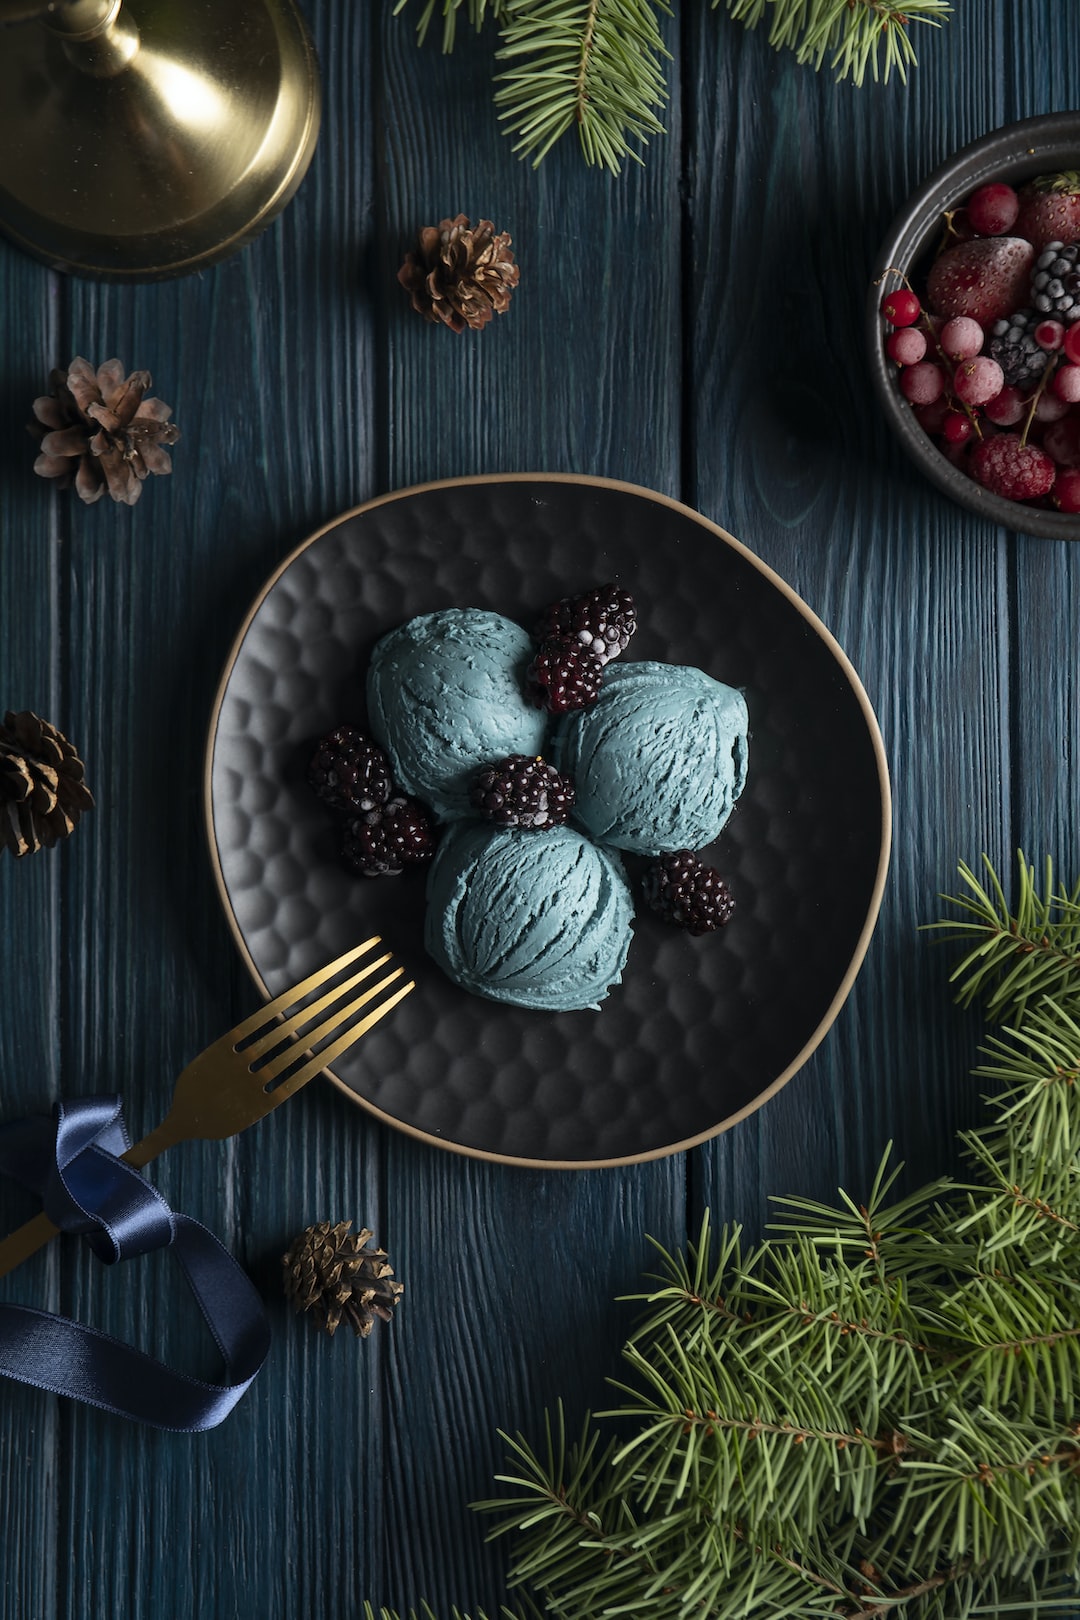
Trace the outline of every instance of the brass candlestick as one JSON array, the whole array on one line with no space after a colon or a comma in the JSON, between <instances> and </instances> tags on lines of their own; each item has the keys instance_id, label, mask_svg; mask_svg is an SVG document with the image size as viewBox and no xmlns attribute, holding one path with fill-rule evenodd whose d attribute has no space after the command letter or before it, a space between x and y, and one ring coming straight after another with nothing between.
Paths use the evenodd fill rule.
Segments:
<instances>
[{"instance_id":1,"label":"brass candlestick","mask_svg":"<svg viewBox=\"0 0 1080 1620\"><path fill-rule=\"evenodd\" d=\"M0 30L0 229L24 249L58 269L106 279L149 280L191 273L233 253L271 222L294 194L312 158L319 127L320 91L315 51L293 0L0 0Z\"/></svg>"}]
</instances>

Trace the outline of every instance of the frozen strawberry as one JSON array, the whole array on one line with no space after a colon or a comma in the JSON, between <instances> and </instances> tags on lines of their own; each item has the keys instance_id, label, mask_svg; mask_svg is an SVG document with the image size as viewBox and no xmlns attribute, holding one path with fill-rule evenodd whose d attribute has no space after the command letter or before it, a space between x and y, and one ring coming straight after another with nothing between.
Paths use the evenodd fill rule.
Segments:
<instances>
[{"instance_id":1,"label":"frozen strawberry","mask_svg":"<svg viewBox=\"0 0 1080 1620\"><path fill-rule=\"evenodd\" d=\"M927 279L927 301L934 312L947 318L969 316L984 327L1018 309L1026 300L1035 250L1028 240L1010 236L978 238L949 247L934 262Z\"/></svg>"},{"instance_id":2,"label":"frozen strawberry","mask_svg":"<svg viewBox=\"0 0 1080 1620\"><path fill-rule=\"evenodd\" d=\"M1015 234L1031 242L1038 254L1051 242L1071 243L1080 239L1080 172L1069 171L1037 177L1020 190L1020 210L1013 228Z\"/></svg>"},{"instance_id":3,"label":"frozen strawberry","mask_svg":"<svg viewBox=\"0 0 1080 1620\"><path fill-rule=\"evenodd\" d=\"M971 453L970 468L975 478L990 492L1015 501L1036 499L1046 494L1054 483L1056 471L1054 463L1044 451L1031 443L1024 443L1018 434L1004 433L981 441Z\"/></svg>"}]
</instances>

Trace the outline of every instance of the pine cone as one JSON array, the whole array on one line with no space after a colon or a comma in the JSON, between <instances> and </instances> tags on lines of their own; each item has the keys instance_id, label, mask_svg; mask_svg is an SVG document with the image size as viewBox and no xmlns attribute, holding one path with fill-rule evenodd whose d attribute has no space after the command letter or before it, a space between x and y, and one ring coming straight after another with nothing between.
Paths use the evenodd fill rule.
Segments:
<instances>
[{"instance_id":1,"label":"pine cone","mask_svg":"<svg viewBox=\"0 0 1080 1620\"><path fill-rule=\"evenodd\" d=\"M350 1234L351 1220L333 1225L327 1221L307 1227L294 1240L283 1258L285 1292L297 1312L312 1312L317 1326L333 1336L344 1317L359 1337L369 1336L376 1318L389 1323L404 1286L393 1280L393 1272L382 1249L363 1247L373 1239L373 1233L364 1227L355 1237Z\"/></svg>"},{"instance_id":2,"label":"pine cone","mask_svg":"<svg viewBox=\"0 0 1080 1620\"><path fill-rule=\"evenodd\" d=\"M418 249L408 251L397 278L410 294L412 307L430 322L442 322L459 334L466 326L478 330L490 321L494 313L505 313L520 273L511 250L511 237L504 233L496 234L491 221L480 220L474 229L464 214L420 230Z\"/></svg>"},{"instance_id":3,"label":"pine cone","mask_svg":"<svg viewBox=\"0 0 1080 1620\"><path fill-rule=\"evenodd\" d=\"M84 781L84 767L74 748L56 728L29 711L7 712L0 730L0 851L7 848L17 857L51 847L71 833L83 811L93 807L94 800Z\"/></svg>"},{"instance_id":4,"label":"pine cone","mask_svg":"<svg viewBox=\"0 0 1080 1620\"><path fill-rule=\"evenodd\" d=\"M74 484L77 495L87 504L95 503L107 490L114 501L134 505L148 474L170 474L173 464L166 448L180 438L179 428L168 420L172 408L157 398L144 398L152 383L149 372L138 370L125 378L123 364L114 358L95 370L84 358L76 357L66 372L54 370L49 377L53 392L33 401L35 419L29 430L41 443L34 469L40 476L56 479L62 489Z\"/></svg>"}]
</instances>

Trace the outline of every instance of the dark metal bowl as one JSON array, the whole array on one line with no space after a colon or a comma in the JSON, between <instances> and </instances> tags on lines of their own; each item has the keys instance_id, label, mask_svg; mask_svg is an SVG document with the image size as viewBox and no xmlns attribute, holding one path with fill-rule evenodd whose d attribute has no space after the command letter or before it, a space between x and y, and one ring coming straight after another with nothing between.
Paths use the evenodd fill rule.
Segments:
<instances>
[{"instance_id":1,"label":"dark metal bowl","mask_svg":"<svg viewBox=\"0 0 1080 1620\"><path fill-rule=\"evenodd\" d=\"M898 284L895 278L878 282L889 266L900 268L917 280L919 263L933 252L941 233L943 212L960 205L975 188L996 179L1017 186L1038 174L1080 168L1080 112L1067 112L1033 118L1010 124L961 149L930 176L894 219L873 269L867 301L867 341L873 381L893 431L924 474L947 495L992 523L1042 538L1080 540L1080 514L1067 514L1007 500L988 492L946 458L920 426L897 386L895 365L885 356L880 302L886 291Z\"/></svg>"}]
</instances>

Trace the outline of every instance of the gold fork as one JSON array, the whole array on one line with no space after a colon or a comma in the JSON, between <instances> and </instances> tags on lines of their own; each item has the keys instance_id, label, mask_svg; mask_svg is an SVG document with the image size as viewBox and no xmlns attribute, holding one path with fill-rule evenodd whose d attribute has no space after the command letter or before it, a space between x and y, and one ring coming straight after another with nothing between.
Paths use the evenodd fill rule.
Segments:
<instances>
[{"instance_id":1,"label":"gold fork","mask_svg":"<svg viewBox=\"0 0 1080 1620\"><path fill-rule=\"evenodd\" d=\"M379 1021L415 987L414 980L399 984L405 970L398 966L340 1006L340 999L394 960L388 951L359 967L349 977L305 1005L304 999L370 954L382 941L375 935L279 995L195 1057L179 1076L168 1114L160 1125L122 1155L123 1161L140 1169L167 1148L185 1140L220 1140L236 1135L280 1105L330 1064ZM43 1212L0 1241L0 1278L57 1235L58 1229ZM366 1006L370 1008L357 1023L348 1022ZM397 988L383 1000L376 1000L396 984ZM329 1040L320 1052L311 1049Z\"/></svg>"}]
</instances>

